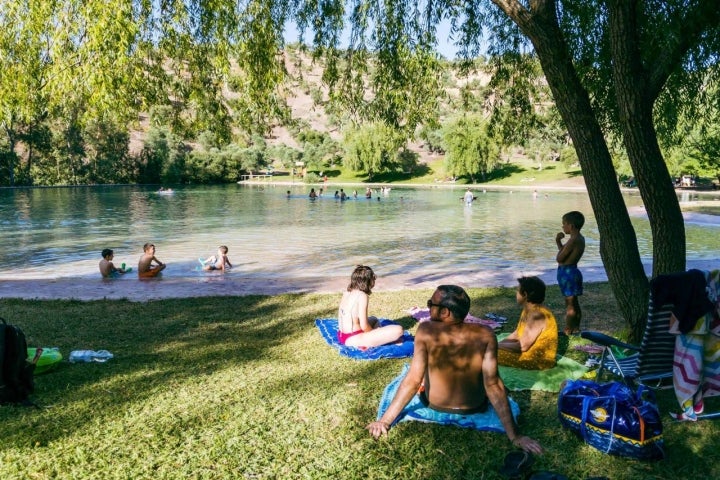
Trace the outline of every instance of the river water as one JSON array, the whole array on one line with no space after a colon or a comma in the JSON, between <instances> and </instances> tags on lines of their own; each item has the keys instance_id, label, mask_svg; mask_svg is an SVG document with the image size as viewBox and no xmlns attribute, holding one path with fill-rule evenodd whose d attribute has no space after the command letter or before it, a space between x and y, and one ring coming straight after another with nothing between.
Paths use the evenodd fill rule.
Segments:
<instances>
[{"instance_id":1,"label":"river water","mask_svg":"<svg viewBox=\"0 0 720 480\"><path fill-rule=\"evenodd\" d=\"M114 248L116 265L124 263L136 269L144 242L155 243L157 257L169 265L162 275L167 287L190 283L192 289L213 282L217 292L226 287L244 293L256 291L249 286L295 285L290 290L334 289L347 279L355 264L370 264L386 287L430 286L446 280L470 286L513 285L518 275L540 275L551 284L554 280L556 247L554 239L561 226L561 215L570 210L581 210L586 216L585 235L588 246L580 265L588 280L605 278L598 250L598 232L586 192L472 189L478 199L469 207L460 200L465 188L394 188L385 196L376 189L371 200L364 198L364 187L330 186L331 192L344 188L351 198L344 202L327 195L314 201L307 198L308 185L240 185L179 187L169 196L147 187L129 186L19 189L0 189L0 223L5 247L0 252L0 282L27 281L27 288L36 288L31 281L58 282L99 279L98 264L102 248ZM717 268L720 246L720 216L687 214L688 266L697 264ZM640 252L646 263L652 260L652 245L648 223L638 196L629 194L625 197L637 234ZM213 255L219 245L227 245L234 268L223 276L201 271L198 258ZM704 200L699 196L686 194L682 201ZM138 283L132 273L119 281ZM352 190L358 190L359 198L353 199ZM258 288L258 292L275 290Z\"/></svg>"}]
</instances>

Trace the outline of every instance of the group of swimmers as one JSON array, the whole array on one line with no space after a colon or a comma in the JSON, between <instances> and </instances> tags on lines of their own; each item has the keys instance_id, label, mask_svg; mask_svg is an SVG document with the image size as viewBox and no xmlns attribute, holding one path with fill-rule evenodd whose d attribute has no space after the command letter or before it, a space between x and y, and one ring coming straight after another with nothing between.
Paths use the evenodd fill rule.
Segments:
<instances>
[{"instance_id":1,"label":"group of swimmers","mask_svg":"<svg viewBox=\"0 0 720 480\"><path fill-rule=\"evenodd\" d=\"M322 197L324 191L322 187L316 192L314 186L310 191L308 195L309 199L314 199ZM334 192L334 199L347 200L350 196L343 191L345 190L341 188L340 190ZM391 187L387 187L383 186L377 191L384 196L390 195ZM372 189L369 187L367 187L365 193L365 199L372 199ZM358 199L358 194L357 190L353 190L352 195L354 199ZM290 197L290 190L287 191L287 196Z\"/></svg>"},{"instance_id":2,"label":"group of swimmers","mask_svg":"<svg viewBox=\"0 0 720 480\"><path fill-rule=\"evenodd\" d=\"M156 277L166 268L166 264L160 261L155 255L156 248L154 244L150 243L146 243L143 247L143 254L140 258L138 264L138 278L143 279ZM103 278L116 278L132 271L132 267L126 268L124 263L118 268L113 264L114 250L105 248L101 253L103 258L99 263L99 269ZM218 270L224 272L233 266L228 257L228 247L223 245L218 248L217 253L200 262L204 271Z\"/></svg>"}]
</instances>

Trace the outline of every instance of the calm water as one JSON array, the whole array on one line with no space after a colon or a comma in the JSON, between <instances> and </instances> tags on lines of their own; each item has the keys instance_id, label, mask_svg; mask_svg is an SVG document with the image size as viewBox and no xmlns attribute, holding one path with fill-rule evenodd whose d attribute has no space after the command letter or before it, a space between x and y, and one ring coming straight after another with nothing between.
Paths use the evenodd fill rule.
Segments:
<instances>
[{"instance_id":1,"label":"calm water","mask_svg":"<svg viewBox=\"0 0 720 480\"><path fill-rule=\"evenodd\" d=\"M169 265L163 277L202 276L197 259L214 254L219 244L226 244L235 269L228 275L253 275L279 278L290 277L347 276L356 263L371 264L379 275L415 275L426 279L451 272L461 274L483 270L518 274L555 269L556 248L554 238L560 227L562 213L576 209L586 213L587 250L580 266L600 266L597 228L586 193L541 193L535 199L531 191L476 191L477 201L468 208L460 200L465 188L393 188L389 195L366 200L361 187L356 188L363 198L341 202L327 196L311 202L307 197L308 187L227 185L177 188L173 195L159 195L152 189L141 187L117 187L0 189L0 221L5 248L0 251L0 279L19 279L98 276L97 266L102 248L115 249L115 264L125 263L136 268L145 241L157 244L157 257ZM687 218L688 260L718 259L720 223L716 217L696 214ZM651 260L651 240L646 218L642 215L638 196L627 196L643 259Z\"/></svg>"}]
</instances>

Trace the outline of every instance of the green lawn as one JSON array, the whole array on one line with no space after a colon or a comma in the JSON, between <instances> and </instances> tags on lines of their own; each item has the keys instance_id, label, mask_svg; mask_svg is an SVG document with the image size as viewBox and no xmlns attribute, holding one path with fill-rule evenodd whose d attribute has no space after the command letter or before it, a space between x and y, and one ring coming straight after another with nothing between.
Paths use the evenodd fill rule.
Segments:
<instances>
[{"instance_id":1,"label":"green lawn","mask_svg":"<svg viewBox=\"0 0 720 480\"><path fill-rule=\"evenodd\" d=\"M511 446L504 435L410 422L393 429L389 438L374 442L363 427L374 418L383 387L399 372L404 360L356 361L342 357L324 343L314 326L314 318L335 316L339 294L292 294L288 295L177 299L137 303L125 301L62 301L0 300L0 316L24 328L31 346L58 346L66 357L74 349L108 349L116 356L106 364L61 364L57 370L37 377L35 400L44 408L0 407L1 479L284 479L288 478L367 479L494 479ZM561 428L556 416L556 394L536 392L513 393L522 410L519 428L544 444L548 452L536 461L535 469L557 470L572 479L603 475L613 479L657 479L718 478L720 474L720 422L671 423L666 411L676 408L672 391L661 391L659 397L665 423L666 461L647 463L607 456L589 447ZM586 313L585 325L613 332L621 329L616 308L607 283L588 284L581 303ZM428 300L430 290L372 293L371 313L398 320L413 331L416 323L403 311ZM519 312L512 289L470 289L474 315L493 311L515 320ZM547 303L560 319L563 302L556 288L550 288ZM584 356L571 348L580 339L572 338L568 354L582 361Z\"/></svg>"},{"instance_id":2,"label":"green lawn","mask_svg":"<svg viewBox=\"0 0 720 480\"><path fill-rule=\"evenodd\" d=\"M530 186L558 182L582 175L579 167L567 168L560 162L545 163L540 171L536 163L521 159L516 159L511 163L504 164L489 175L484 181L480 178L474 179L478 185L511 185ZM359 175L341 166L331 167L323 170L330 183L386 183L414 185L419 184L427 185L441 182L450 176L445 170L443 158L439 158L418 166L412 173L404 173L400 172L379 174L375 175L370 179L365 175ZM286 173L276 172L272 179L276 181L291 181L291 176ZM456 184L467 184L471 183L469 178L459 178Z\"/></svg>"}]
</instances>

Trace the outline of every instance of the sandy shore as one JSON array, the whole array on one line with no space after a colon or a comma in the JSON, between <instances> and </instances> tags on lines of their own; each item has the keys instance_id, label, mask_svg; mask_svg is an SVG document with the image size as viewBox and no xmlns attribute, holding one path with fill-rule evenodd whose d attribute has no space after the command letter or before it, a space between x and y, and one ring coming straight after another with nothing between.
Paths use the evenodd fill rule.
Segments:
<instances>
[{"instance_id":1,"label":"sandy shore","mask_svg":"<svg viewBox=\"0 0 720 480\"><path fill-rule=\"evenodd\" d=\"M146 301L171 298L218 296L270 295L286 293L340 293L347 285L349 277L306 277L275 279L264 276L235 276L210 274L205 277L171 277L140 281L133 273L126 277L110 280L86 277L63 277L46 279L0 280L0 298L97 300L104 299L126 299L132 301ZM433 289L442 284L456 284L468 288L507 286L515 286L518 273L506 271L479 271L469 275L442 275L435 273L408 275L389 275L378 278L374 291L392 291L414 289ZM603 267L580 266L586 282L606 281L607 277ZM523 275L537 275L549 285L556 284L555 270L522 272ZM688 262L688 268L711 269L720 268L720 260ZM650 266L646 264L646 272L650 273Z\"/></svg>"}]
</instances>

